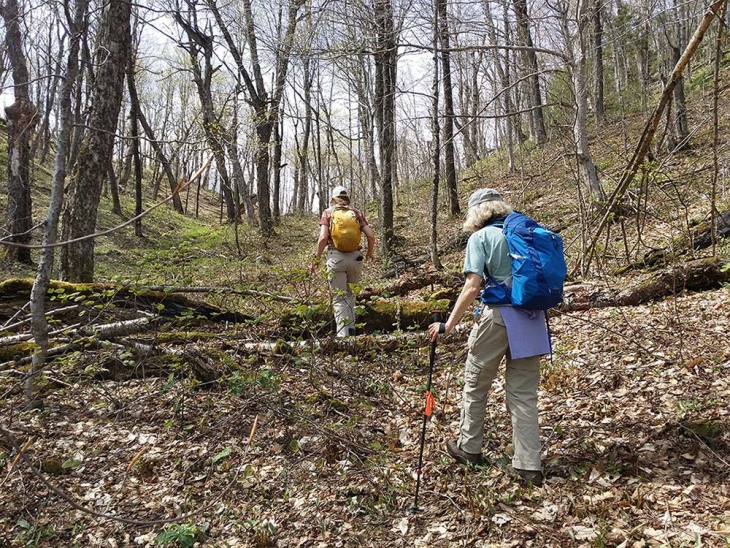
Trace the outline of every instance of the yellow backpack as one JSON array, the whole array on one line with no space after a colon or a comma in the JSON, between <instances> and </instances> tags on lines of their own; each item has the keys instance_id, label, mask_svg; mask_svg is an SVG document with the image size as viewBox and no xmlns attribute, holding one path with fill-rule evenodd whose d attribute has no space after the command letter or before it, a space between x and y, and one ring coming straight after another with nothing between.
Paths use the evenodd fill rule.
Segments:
<instances>
[{"instance_id":1,"label":"yellow backpack","mask_svg":"<svg viewBox=\"0 0 730 548\"><path fill-rule=\"evenodd\" d=\"M355 211L350 208L344 207L338 207L331 213L330 228L330 235L335 248L339 251L348 252L357 250L360 246L361 234L360 226Z\"/></svg>"}]
</instances>

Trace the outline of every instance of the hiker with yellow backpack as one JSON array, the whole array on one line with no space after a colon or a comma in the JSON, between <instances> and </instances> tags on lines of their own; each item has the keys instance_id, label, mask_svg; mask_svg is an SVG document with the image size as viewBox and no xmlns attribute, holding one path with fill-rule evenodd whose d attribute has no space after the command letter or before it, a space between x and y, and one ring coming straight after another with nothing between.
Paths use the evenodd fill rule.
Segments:
<instances>
[{"instance_id":1,"label":"hiker with yellow backpack","mask_svg":"<svg viewBox=\"0 0 730 548\"><path fill-rule=\"evenodd\" d=\"M365 257L369 262L374 260L375 235L362 212L350 206L350 198L347 189L342 186L336 186L332 193L330 207L324 210L320 220L320 231L313 262L310 268L311 273L315 272L323 254L327 250L326 263L329 284L332 294L337 337L355 335L355 296L350 285L358 283L362 275L363 259L361 244L361 235L365 234L367 241L367 252Z\"/></svg>"}]
</instances>

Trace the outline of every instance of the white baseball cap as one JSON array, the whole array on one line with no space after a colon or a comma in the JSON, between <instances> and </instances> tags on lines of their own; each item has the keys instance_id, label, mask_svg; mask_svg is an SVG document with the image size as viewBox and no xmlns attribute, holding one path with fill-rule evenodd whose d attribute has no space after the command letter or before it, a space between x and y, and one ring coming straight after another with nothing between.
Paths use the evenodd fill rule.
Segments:
<instances>
[{"instance_id":1,"label":"white baseball cap","mask_svg":"<svg viewBox=\"0 0 730 548\"><path fill-rule=\"evenodd\" d=\"M347 190L344 186L338 186L333 189L331 197L334 198L349 198L349 194Z\"/></svg>"}]
</instances>

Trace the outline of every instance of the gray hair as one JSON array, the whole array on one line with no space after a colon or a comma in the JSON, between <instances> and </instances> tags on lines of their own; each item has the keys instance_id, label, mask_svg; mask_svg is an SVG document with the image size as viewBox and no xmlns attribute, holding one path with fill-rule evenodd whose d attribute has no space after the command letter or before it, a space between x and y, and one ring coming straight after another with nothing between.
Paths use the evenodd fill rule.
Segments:
<instances>
[{"instance_id":1,"label":"gray hair","mask_svg":"<svg viewBox=\"0 0 730 548\"><path fill-rule=\"evenodd\" d=\"M506 216L512 212L512 207L503 201L499 200L481 202L475 206L468 209L466 218L463 225L464 231L471 233L477 231L496 219L502 217Z\"/></svg>"}]
</instances>

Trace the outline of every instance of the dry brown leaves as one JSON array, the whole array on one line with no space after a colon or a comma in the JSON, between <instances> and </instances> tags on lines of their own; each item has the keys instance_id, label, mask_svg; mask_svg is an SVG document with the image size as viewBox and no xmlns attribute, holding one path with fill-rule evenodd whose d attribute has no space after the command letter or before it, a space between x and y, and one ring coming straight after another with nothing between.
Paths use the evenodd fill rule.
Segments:
<instances>
[{"instance_id":1,"label":"dry brown leaves","mask_svg":"<svg viewBox=\"0 0 730 548\"><path fill-rule=\"evenodd\" d=\"M459 393L464 356L464 335L454 335L439 343L433 384L439 409L427 426L418 516L406 512L413 502L429 350L418 344L356 357L344 354L287 356L265 353L256 358L236 354L236 344L225 348L242 372L207 390L184 378L81 382L46 391L46 411L20 412L21 394L8 397L0 409L2 425L14 433L19 444L29 442L25 452L37 471L83 506L98 512L149 522L182 516L177 544L162 535L163 523L125 524L80 513L46 487L7 445L0 447L0 546L184 546L186 539L200 546L348 547L353 546L583 547L727 546L730 533L730 423L728 405L730 398L730 290L726 288L632 308L594 310L552 318L555 360L545 362L540 398L546 482L539 490L523 487L506 471L511 432L500 379L495 384L488 406L486 454L494 464L480 468L458 467L445 453L443 444L457 433ZM62 463L54 473L49 461Z\"/></svg>"}]
</instances>

